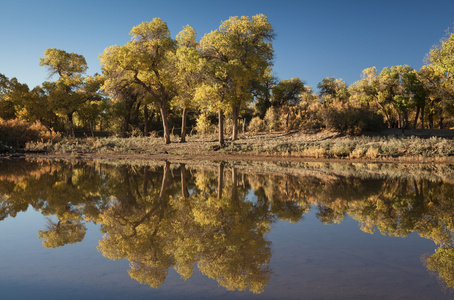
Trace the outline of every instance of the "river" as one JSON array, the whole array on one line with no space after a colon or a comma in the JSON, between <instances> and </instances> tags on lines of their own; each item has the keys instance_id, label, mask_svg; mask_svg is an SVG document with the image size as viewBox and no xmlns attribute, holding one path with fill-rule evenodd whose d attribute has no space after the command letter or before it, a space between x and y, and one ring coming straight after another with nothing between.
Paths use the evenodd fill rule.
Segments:
<instances>
[{"instance_id":1,"label":"river","mask_svg":"<svg viewBox=\"0 0 454 300\"><path fill-rule=\"evenodd\" d=\"M211 163L204 166L169 162L74 161L62 160L0 160L0 287L2 299L310 299L452 299L454 283L454 251L453 244L454 222L454 166L417 166L308 163L297 165L262 166L253 164L227 162Z\"/></svg>"}]
</instances>

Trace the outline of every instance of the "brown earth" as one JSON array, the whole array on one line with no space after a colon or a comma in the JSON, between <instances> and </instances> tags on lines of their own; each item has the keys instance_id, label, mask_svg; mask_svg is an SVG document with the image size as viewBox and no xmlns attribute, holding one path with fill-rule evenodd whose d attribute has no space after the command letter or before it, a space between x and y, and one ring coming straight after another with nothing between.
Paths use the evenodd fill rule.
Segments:
<instances>
[{"instance_id":1,"label":"brown earth","mask_svg":"<svg viewBox=\"0 0 454 300\"><path fill-rule=\"evenodd\" d=\"M147 149L149 153L135 153L121 154L109 153L105 154L99 153L83 153L73 154L67 153L39 155L27 155L27 157L53 158L70 159L97 159L120 160L164 160L177 163L191 161L197 162L208 161L258 161L319 162L367 162L394 163L398 162L413 163L454 163L454 157L447 157L442 159L432 158L419 158L416 160L411 157L400 157L396 159L390 158L381 158L376 160L343 158L339 159L315 158L302 157L282 155L283 156L261 154L257 155L238 152L230 152L227 150L217 151L218 142L215 135L200 136L188 137L186 143L173 142L167 145L159 143L154 144L152 149ZM248 145L272 143L285 143L314 142L332 139L340 139L349 138L335 133L326 131L313 134L305 134L297 132L247 135L240 136L239 140L235 141L235 145ZM435 136L450 139L454 139L454 130L443 130L415 129L402 131L401 129L389 129L380 133L364 133L368 136L416 136L420 138L429 138ZM227 145L229 141L227 138Z\"/></svg>"}]
</instances>

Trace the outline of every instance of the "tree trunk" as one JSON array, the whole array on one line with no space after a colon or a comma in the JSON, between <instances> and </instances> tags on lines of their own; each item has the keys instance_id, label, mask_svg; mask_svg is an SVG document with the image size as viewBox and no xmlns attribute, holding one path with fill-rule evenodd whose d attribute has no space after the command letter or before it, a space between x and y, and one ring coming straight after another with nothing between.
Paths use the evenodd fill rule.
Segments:
<instances>
[{"instance_id":1,"label":"tree trunk","mask_svg":"<svg viewBox=\"0 0 454 300\"><path fill-rule=\"evenodd\" d=\"M424 116L425 118L424 114L424 110L425 108L424 105L421 109L420 119L421 125L421 129L424 129L425 128L424 123Z\"/></svg>"},{"instance_id":2,"label":"tree trunk","mask_svg":"<svg viewBox=\"0 0 454 300\"><path fill-rule=\"evenodd\" d=\"M73 181L73 168L71 165L69 169L65 174L66 182L67 185L72 187L74 186Z\"/></svg>"},{"instance_id":3,"label":"tree trunk","mask_svg":"<svg viewBox=\"0 0 454 300\"><path fill-rule=\"evenodd\" d=\"M68 136L69 136L73 138L75 137L74 131L73 116L73 112L67 114L67 125L68 127L67 132Z\"/></svg>"},{"instance_id":4,"label":"tree trunk","mask_svg":"<svg viewBox=\"0 0 454 300\"><path fill-rule=\"evenodd\" d=\"M443 111L440 107L439 112L439 121L438 123L439 129L443 129L443 123L444 119L443 115Z\"/></svg>"},{"instance_id":5,"label":"tree trunk","mask_svg":"<svg viewBox=\"0 0 454 300\"><path fill-rule=\"evenodd\" d=\"M180 143L185 143L186 141L186 130L187 114L188 108L186 107L183 108L182 117L182 123L181 134Z\"/></svg>"},{"instance_id":6,"label":"tree trunk","mask_svg":"<svg viewBox=\"0 0 454 300\"><path fill-rule=\"evenodd\" d=\"M237 181L238 176L237 174L237 170L238 169L234 168L232 170L232 194L231 198L233 203L238 204L239 200L238 194Z\"/></svg>"},{"instance_id":7,"label":"tree trunk","mask_svg":"<svg viewBox=\"0 0 454 300\"><path fill-rule=\"evenodd\" d=\"M147 105L144 105L144 120L143 137L148 136L148 128L147 124L148 126L149 116L149 111Z\"/></svg>"},{"instance_id":8,"label":"tree trunk","mask_svg":"<svg viewBox=\"0 0 454 300\"><path fill-rule=\"evenodd\" d=\"M417 127L417 123L420 112L420 107L417 107L416 115L414 121L413 128L416 129Z\"/></svg>"},{"instance_id":9,"label":"tree trunk","mask_svg":"<svg viewBox=\"0 0 454 300\"><path fill-rule=\"evenodd\" d=\"M189 196L189 192L187 187L186 172L185 164L180 164L181 179L181 183L182 195L184 198L188 198Z\"/></svg>"},{"instance_id":10,"label":"tree trunk","mask_svg":"<svg viewBox=\"0 0 454 300\"><path fill-rule=\"evenodd\" d=\"M290 112L290 108L288 108L286 119L286 132L290 131L289 130L289 127L288 129L289 125Z\"/></svg>"},{"instance_id":11,"label":"tree trunk","mask_svg":"<svg viewBox=\"0 0 454 300\"><path fill-rule=\"evenodd\" d=\"M123 137L127 137L127 134L130 122L132 109L132 105L129 105L129 101L127 106L126 113L126 114L124 118L124 122L122 131L122 135Z\"/></svg>"},{"instance_id":12,"label":"tree trunk","mask_svg":"<svg viewBox=\"0 0 454 300\"><path fill-rule=\"evenodd\" d=\"M143 184L142 188L143 190L143 195L147 195L148 193L148 186L149 180L148 171L147 167L144 168Z\"/></svg>"},{"instance_id":13,"label":"tree trunk","mask_svg":"<svg viewBox=\"0 0 454 300\"><path fill-rule=\"evenodd\" d=\"M433 113L429 113L428 116L428 121L430 130L431 129L433 129L433 118L434 114Z\"/></svg>"},{"instance_id":14,"label":"tree trunk","mask_svg":"<svg viewBox=\"0 0 454 300\"><path fill-rule=\"evenodd\" d=\"M222 193L224 177L224 164L222 161L219 166L218 173L218 199L221 199L222 197Z\"/></svg>"},{"instance_id":15,"label":"tree trunk","mask_svg":"<svg viewBox=\"0 0 454 300\"><path fill-rule=\"evenodd\" d=\"M121 203L123 207L127 208L128 210L136 206L137 205L137 201L133 194L131 189L131 185L130 181L132 178L131 174L129 172L127 167L123 165L120 169L120 173L121 173L123 178L122 187L123 187L125 192L124 192Z\"/></svg>"},{"instance_id":16,"label":"tree trunk","mask_svg":"<svg viewBox=\"0 0 454 300\"><path fill-rule=\"evenodd\" d=\"M161 103L160 108L161 115L163 126L164 134L164 138L165 144L169 144L171 143L170 136L168 121L168 114L166 105Z\"/></svg>"},{"instance_id":17,"label":"tree trunk","mask_svg":"<svg viewBox=\"0 0 454 300\"><path fill-rule=\"evenodd\" d=\"M239 106L235 106L233 109L232 115L233 123L232 137L232 141L234 141L238 139L238 122L239 110Z\"/></svg>"},{"instance_id":18,"label":"tree trunk","mask_svg":"<svg viewBox=\"0 0 454 300\"><path fill-rule=\"evenodd\" d=\"M219 123L218 127L219 131L219 143L222 147L224 144L224 119L223 110L221 109L219 109L218 115Z\"/></svg>"},{"instance_id":19,"label":"tree trunk","mask_svg":"<svg viewBox=\"0 0 454 300\"><path fill-rule=\"evenodd\" d=\"M159 197L161 203L162 203L166 194L167 183L168 179L170 176L170 162L166 161L164 166L162 182Z\"/></svg>"},{"instance_id":20,"label":"tree trunk","mask_svg":"<svg viewBox=\"0 0 454 300\"><path fill-rule=\"evenodd\" d=\"M407 129L409 124L409 122L408 113L406 109L402 112L403 123L404 121L403 125L403 129Z\"/></svg>"},{"instance_id":21,"label":"tree trunk","mask_svg":"<svg viewBox=\"0 0 454 300\"><path fill-rule=\"evenodd\" d=\"M94 128L93 121L91 121L90 120L89 125L91 136L92 137L94 138L94 130L95 130Z\"/></svg>"}]
</instances>

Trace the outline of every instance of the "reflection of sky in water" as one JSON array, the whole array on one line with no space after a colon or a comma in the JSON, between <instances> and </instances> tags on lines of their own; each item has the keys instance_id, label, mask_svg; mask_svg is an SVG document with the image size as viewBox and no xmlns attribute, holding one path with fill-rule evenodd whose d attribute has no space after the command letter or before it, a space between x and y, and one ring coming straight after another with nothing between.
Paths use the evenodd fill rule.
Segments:
<instances>
[{"instance_id":1,"label":"reflection of sky in water","mask_svg":"<svg viewBox=\"0 0 454 300\"><path fill-rule=\"evenodd\" d=\"M45 249L38 238L38 231L46 227L46 218L31 208L25 213L19 213L16 218L9 217L0 223L1 244L0 249L0 287L3 299L178 299L226 299L239 298L276 299L280 298L297 299L450 299L449 295L445 295L435 277L430 275L421 261L421 255L427 253L432 254L436 247L433 242L413 234L405 238L393 238L382 236L379 232L372 235L361 231L357 222L347 217L341 224L325 225L315 218L315 208L305 215L297 225L286 222L276 222L266 237L273 242L271 264L273 275L263 294L255 295L249 292L230 292L222 287L218 287L217 282L204 276L196 269L193 276L186 281L180 279L178 274L171 268L164 284L158 289L153 289L130 278L127 272L129 268L127 260L113 261L103 257L96 247L102 236L97 225L87 224L87 231L83 242L54 249Z\"/></svg>"}]
</instances>

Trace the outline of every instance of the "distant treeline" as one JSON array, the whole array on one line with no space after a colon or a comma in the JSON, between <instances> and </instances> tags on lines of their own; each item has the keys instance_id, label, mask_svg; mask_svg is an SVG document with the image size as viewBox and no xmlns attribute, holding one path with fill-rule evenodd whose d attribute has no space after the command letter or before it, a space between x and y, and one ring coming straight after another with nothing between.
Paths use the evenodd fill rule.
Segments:
<instances>
[{"instance_id":1,"label":"distant treeline","mask_svg":"<svg viewBox=\"0 0 454 300\"><path fill-rule=\"evenodd\" d=\"M329 129L355 135L365 130L379 130L383 128L449 128L453 126L454 104L454 34L447 35L439 45L429 51L426 65L419 70L403 65L387 67L380 71L373 67L364 69L362 79L349 86L341 79L326 77L318 84L316 93L299 78L279 80L273 73L272 65L274 52L272 42L275 36L271 25L264 14L251 17L232 17L222 23L218 29L206 34L197 42L195 30L188 25L173 39L165 22L158 18L133 27L130 33L132 39L124 45L107 47L100 56L102 74L86 75L87 63L82 55L57 49L47 49L39 64L47 68L55 81L47 81L31 89L14 78L9 79L0 73L0 121L16 120L12 124L21 122L36 123L68 136L118 135L123 137L153 134L163 136L165 143L171 143L170 134L178 134L182 143L189 132L219 132L219 142L223 145L225 132L232 133L232 140L237 140L239 130L248 130L252 132L282 130L300 130L307 131Z\"/></svg>"}]
</instances>

